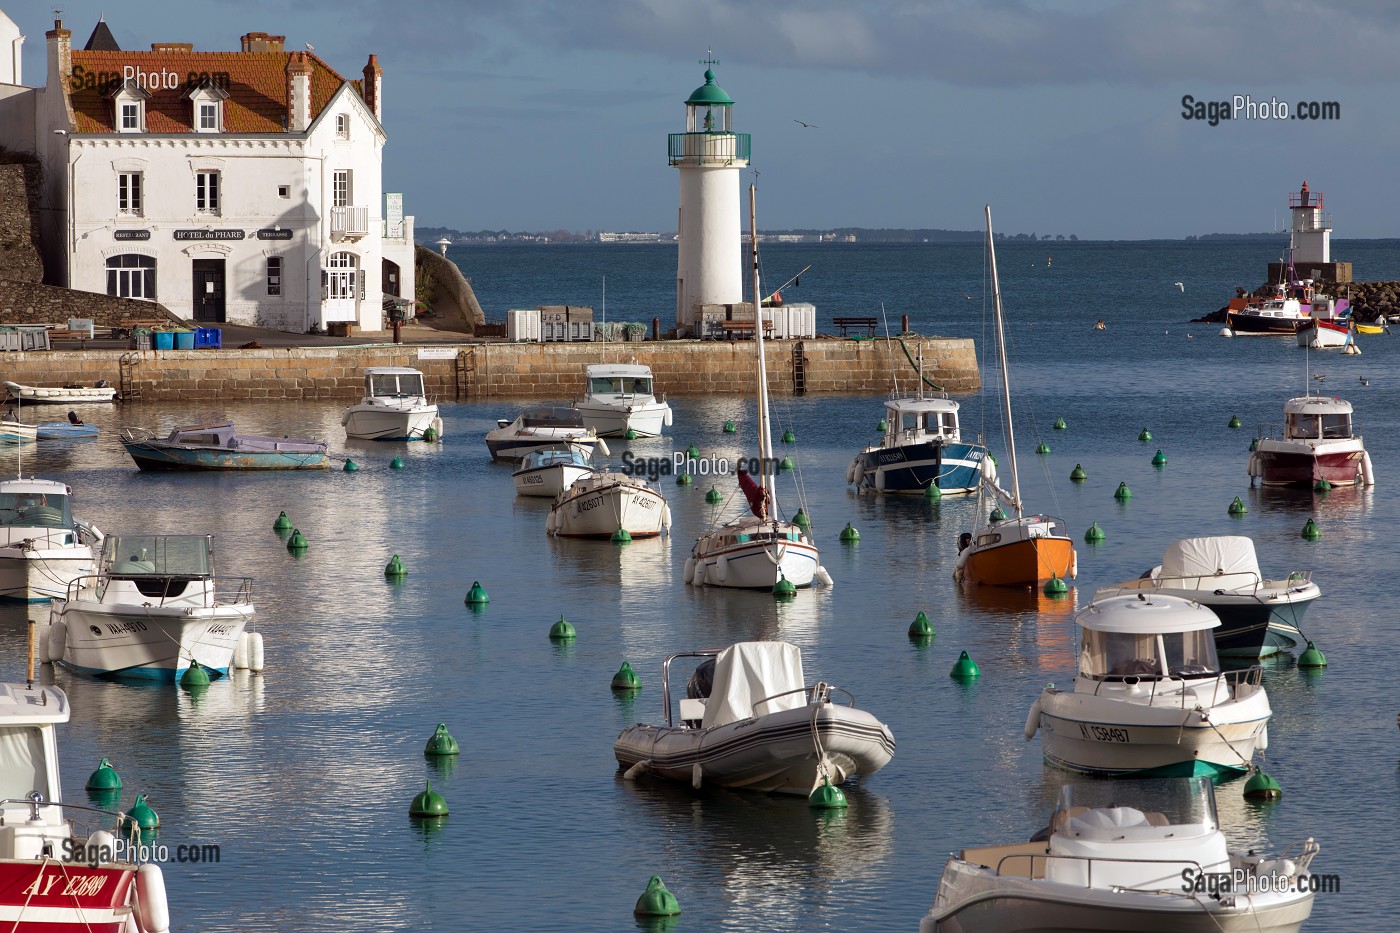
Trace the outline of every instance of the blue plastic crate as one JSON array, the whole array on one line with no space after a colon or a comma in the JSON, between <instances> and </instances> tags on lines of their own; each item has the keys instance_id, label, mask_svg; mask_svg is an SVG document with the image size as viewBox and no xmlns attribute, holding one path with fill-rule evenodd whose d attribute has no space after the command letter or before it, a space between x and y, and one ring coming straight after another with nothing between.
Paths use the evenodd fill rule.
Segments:
<instances>
[{"instance_id":1,"label":"blue plastic crate","mask_svg":"<svg viewBox=\"0 0 1400 933\"><path fill-rule=\"evenodd\" d=\"M193 346L197 349L206 348L221 349L221 330L217 328L195 328L194 333L194 341Z\"/></svg>"}]
</instances>

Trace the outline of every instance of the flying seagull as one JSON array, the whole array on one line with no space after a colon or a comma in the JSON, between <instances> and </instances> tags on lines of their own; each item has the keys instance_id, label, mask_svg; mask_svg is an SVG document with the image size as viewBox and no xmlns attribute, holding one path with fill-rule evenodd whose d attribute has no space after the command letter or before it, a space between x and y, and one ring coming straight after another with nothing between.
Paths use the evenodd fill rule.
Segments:
<instances>
[{"instance_id":1,"label":"flying seagull","mask_svg":"<svg viewBox=\"0 0 1400 933\"><path fill-rule=\"evenodd\" d=\"M820 128L815 125L793 118L803 127L808 128Z\"/></svg>"},{"instance_id":2,"label":"flying seagull","mask_svg":"<svg viewBox=\"0 0 1400 933\"><path fill-rule=\"evenodd\" d=\"M1180 291L1184 292L1184 283L1180 282L1175 282L1174 285L1179 288Z\"/></svg>"}]
</instances>

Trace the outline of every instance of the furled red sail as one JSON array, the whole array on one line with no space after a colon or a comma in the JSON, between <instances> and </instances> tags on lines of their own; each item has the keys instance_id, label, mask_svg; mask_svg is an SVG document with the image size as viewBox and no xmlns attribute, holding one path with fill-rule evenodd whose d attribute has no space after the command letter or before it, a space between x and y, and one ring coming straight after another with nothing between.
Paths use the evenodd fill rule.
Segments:
<instances>
[{"instance_id":1,"label":"furled red sail","mask_svg":"<svg viewBox=\"0 0 1400 933\"><path fill-rule=\"evenodd\" d=\"M766 517L768 496L766 489L755 482L746 471L740 470L738 474L738 480L740 487L749 503L752 513L758 518L762 519Z\"/></svg>"}]
</instances>

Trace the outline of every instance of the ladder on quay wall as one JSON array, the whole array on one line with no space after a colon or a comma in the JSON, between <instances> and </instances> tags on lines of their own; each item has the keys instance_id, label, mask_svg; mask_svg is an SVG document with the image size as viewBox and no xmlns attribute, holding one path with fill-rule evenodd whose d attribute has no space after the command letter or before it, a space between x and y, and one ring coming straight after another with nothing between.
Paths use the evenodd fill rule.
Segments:
<instances>
[{"instance_id":1,"label":"ladder on quay wall","mask_svg":"<svg viewBox=\"0 0 1400 933\"><path fill-rule=\"evenodd\" d=\"M136 368L140 362L140 354L136 352L126 352L119 357L119 380L117 397L123 401L130 401L139 400L141 396L141 391L136 382Z\"/></svg>"},{"instance_id":2,"label":"ladder on quay wall","mask_svg":"<svg viewBox=\"0 0 1400 933\"><path fill-rule=\"evenodd\" d=\"M794 395L801 396L805 394L805 372L808 361L804 352L804 344L801 340L794 345L793 354L793 377Z\"/></svg>"},{"instance_id":3,"label":"ladder on quay wall","mask_svg":"<svg viewBox=\"0 0 1400 933\"><path fill-rule=\"evenodd\" d=\"M456 357L454 370L455 392L455 399L459 401L469 398L474 387L474 380L476 367L475 354L475 345L460 350Z\"/></svg>"}]
</instances>

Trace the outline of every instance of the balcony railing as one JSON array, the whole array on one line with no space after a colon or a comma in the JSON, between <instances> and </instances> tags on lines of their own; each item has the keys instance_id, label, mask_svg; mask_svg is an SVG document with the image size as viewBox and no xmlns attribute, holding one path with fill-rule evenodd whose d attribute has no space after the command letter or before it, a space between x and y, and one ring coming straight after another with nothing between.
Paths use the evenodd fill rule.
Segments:
<instances>
[{"instance_id":1,"label":"balcony railing","mask_svg":"<svg viewBox=\"0 0 1400 933\"><path fill-rule=\"evenodd\" d=\"M747 165L750 158L750 134L694 132L671 134L668 139L670 165L693 165L708 166Z\"/></svg>"},{"instance_id":2,"label":"balcony railing","mask_svg":"<svg viewBox=\"0 0 1400 933\"><path fill-rule=\"evenodd\" d=\"M369 231L369 210L368 206L331 207L331 233L332 239L341 239L358 238L366 236Z\"/></svg>"}]
</instances>

